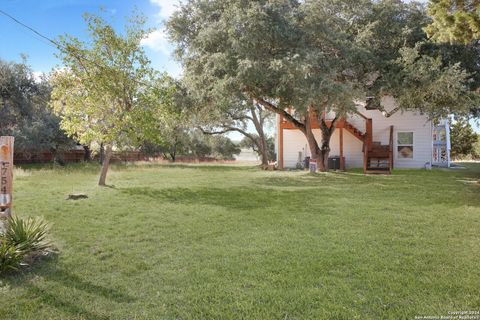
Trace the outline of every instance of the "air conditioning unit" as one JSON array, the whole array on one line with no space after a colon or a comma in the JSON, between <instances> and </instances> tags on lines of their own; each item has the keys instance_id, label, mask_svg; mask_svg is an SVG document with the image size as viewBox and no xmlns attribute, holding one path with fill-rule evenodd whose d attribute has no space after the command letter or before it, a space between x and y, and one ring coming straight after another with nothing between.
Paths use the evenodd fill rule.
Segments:
<instances>
[{"instance_id":1,"label":"air conditioning unit","mask_svg":"<svg viewBox=\"0 0 480 320\"><path fill-rule=\"evenodd\" d=\"M328 168L331 170L340 170L340 156L333 156L328 158ZM343 159L344 161L344 158Z\"/></svg>"}]
</instances>

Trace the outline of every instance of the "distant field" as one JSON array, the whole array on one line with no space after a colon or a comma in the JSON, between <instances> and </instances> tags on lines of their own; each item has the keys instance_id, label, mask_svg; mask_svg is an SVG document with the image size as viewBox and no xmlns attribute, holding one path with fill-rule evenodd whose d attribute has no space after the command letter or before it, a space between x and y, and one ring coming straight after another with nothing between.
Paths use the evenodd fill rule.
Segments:
<instances>
[{"instance_id":1,"label":"distant field","mask_svg":"<svg viewBox=\"0 0 480 320\"><path fill-rule=\"evenodd\" d=\"M51 225L51 236L61 252L57 257L43 261L21 274L0 279L0 319L366 319L412 319L416 316L446 316L451 311L480 310L480 183L480 164L465 164L469 169L443 170L396 170L392 176L365 176L359 172L319 174L313 175L302 172L266 172L248 166L179 165L114 167L109 177L110 188L96 187L98 167L91 165L52 169L37 167L16 170L14 204L17 214L43 216ZM65 197L74 191L89 194L89 200L67 201Z\"/></svg>"}]
</instances>

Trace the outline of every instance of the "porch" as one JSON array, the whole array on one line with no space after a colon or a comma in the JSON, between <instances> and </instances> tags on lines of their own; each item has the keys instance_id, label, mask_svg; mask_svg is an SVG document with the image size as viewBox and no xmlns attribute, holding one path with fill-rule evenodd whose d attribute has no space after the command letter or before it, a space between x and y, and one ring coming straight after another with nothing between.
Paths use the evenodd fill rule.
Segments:
<instances>
[{"instance_id":1,"label":"porch","mask_svg":"<svg viewBox=\"0 0 480 320\"><path fill-rule=\"evenodd\" d=\"M364 173L377 173L390 174L393 168L393 126L390 127L388 144L383 144L379 141L373 141L373 119L359 113L346 118L342 118L336 122L335 137L331 139L330 144L332 151L330 155L339 158L340 164L340 170L346 170L345 159L353 155L350 148L354 148L358 149L357 144L360 143L362 156L361 159ZM279 169L284 169L285 165L285 148L284 143L285 137L285 133L294 130L300 131L294 125L283 118L279 117L278 129L278 154L278 165ZM315 116L311 116L312 130L320 130L319 124ZM331 115L324 115L326 120L327 126L331 127L333 118ZM307 145L303 149L303 155L305 156L309 153ZM352 142L352 137L357 143ZM316 141L320 141L318 136ZM299 159L301 156L299 151Z\"/></svg>"}]
</instances>

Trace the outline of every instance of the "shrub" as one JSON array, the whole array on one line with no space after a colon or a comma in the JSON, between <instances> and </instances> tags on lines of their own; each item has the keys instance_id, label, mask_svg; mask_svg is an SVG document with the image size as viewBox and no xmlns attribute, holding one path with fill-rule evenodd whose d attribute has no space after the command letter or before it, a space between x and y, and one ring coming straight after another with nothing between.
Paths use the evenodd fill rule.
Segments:
<instances>
[{"instance_id":1,"label":"shrub","mask_svg":"<svg viewBox=\"0 0 480 320\"><path fill-rule=\"evenodd\" d=\"M46 238L48 230L48 225L43 220L36 218L32 218L22 219L13 215L7 221L5 232L3 236L8 243L13 245L25 252L29 253L33 253L47 250L51 245Z\"/></svg>"},{"instance_id":2,"label":"shrub","mask_svg":"<svg viewBox=\"0 0 480 320\"><path fill-rule=\"evenodd\" d=\"M25 256L25 252L24 252L15 245L10 243L5 239L0 239L0 274L10 271L16 271L19 267L23 260Z\"/></svg>"},{"instance_id":3,"label":"shrub","mask_svg":"<svg viewBox=\"0 0 480 320\"><path fill-rule=\"evenodd\" d=\"M48 228L47 224L43 220L35 218L22 219L13 215L5 222L3 231L0 235L0 274L10 271L18 270L22 263L30 262L41 255L48 252L52 245L46 239Z\"/></svg>"}]
</instances>

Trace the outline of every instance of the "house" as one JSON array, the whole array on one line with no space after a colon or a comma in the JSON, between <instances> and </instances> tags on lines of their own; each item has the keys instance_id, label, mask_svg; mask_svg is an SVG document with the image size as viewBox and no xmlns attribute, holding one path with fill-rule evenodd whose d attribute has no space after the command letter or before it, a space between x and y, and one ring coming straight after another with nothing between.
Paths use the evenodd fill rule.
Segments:
<instances>
[{"instance_id":1,"label":"house","mask_svg":"<svg viewBox=\"0 0 480 320\"><path fill-rule=\"evenodd\" d=\"M390 172L394 168L423 168L435 165L448 167L450 163L450 148L449 123L447 119L435 125L428 117L417 112L407 111L396 111L394 98L386 97L381 101L384 111L370 109L361 104L358 108L358 113L351 114L337 122L337 126L330 140L330 167L337 162L337 167L343 170L353 168L363 168L365 173L382 172ZM304 167L305 158L311 155L305 135L291 124L279 116L277 116L276 140L277 144L277 161L279 169ZM320 141L320 130L318 126L313 129L316 139ZM326 114L327 125L334 118L334 114Z\"/></svg>"}]
</instances>

